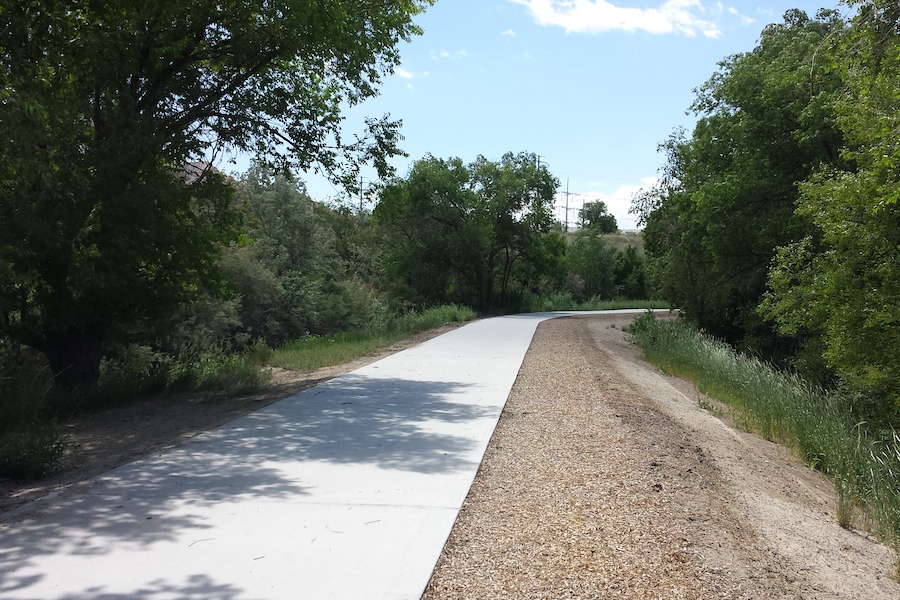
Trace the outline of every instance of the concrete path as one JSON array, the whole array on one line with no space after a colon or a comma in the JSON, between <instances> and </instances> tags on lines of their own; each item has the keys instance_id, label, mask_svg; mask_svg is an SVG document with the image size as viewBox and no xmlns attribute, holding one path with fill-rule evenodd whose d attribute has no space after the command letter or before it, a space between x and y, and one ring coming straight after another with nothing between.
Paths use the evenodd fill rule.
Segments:
<instances>
[{"instance_id":1,"label":"concrete path","mask_svg":"<svg viewBox=\"0 0 900 600\"><path fill-rule=\"evenodd\" d=\"M200 436L168 452L115 469L96 480L89 492L75 497L51 496L16 509L17 524L0 523L0 598L7 600L139 599L143 600L418 599L424 590L470 486L539 321L568 313L507 316L478 321L294 396Z\"/></svg>"}]
</instances>

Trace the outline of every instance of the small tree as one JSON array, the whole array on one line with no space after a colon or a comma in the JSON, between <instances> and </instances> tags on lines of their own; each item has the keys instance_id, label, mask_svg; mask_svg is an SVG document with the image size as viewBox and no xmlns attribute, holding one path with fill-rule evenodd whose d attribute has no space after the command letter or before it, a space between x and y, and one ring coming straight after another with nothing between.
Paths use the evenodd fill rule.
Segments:
<instances>
[{"instance_id":1,"label":"small tree","mask_svg":"<svg viewBox=\"0 0 900 600\"><path fill-rule=\"evenodd\" d=\"M544 165L538 168L535 155L507 153L498 163L479 156L470 166L457 159L443 160L429 156L415 163L406 179L398 180L385 189L373 215L386 237L385 269L397 293L419 304L458 301L484 308L504 306L513 287L524 283L516 279L517 272L534 281L542 276L531 267L554 264L545 254L558 246L543 243L542 237L551 231L553 221L550 208L557 182Z\"/></svg>"},{"instance_id":2,"label":"small tree","mask_svg":"<svg viewBox=\"0 0 900 600\"><path fill-rule=\"evenodd\" d=\"M601 233L613 233L618 231L617 221L614 216L608 213L608 209L606 203L602 201L591 201L584 203L583 207L578 211L580 227L584 229L592 229Z\"/></svg>"},{"instance_id":3,"label":"small tree","mask_svg":"<svg viewBox=\"0 0 900 600\"><path fill-rule=\"evenodd\" d=\"M578 300L583 301L589 298L596 297L603 299L611 299L615 294L615 278L614 269L616 262L616 249L605 243L600 232L589 228L578 231L566 252L570 272L578 277L583 284L583 288L576 295Z\"/></svg>"}]
</instances>

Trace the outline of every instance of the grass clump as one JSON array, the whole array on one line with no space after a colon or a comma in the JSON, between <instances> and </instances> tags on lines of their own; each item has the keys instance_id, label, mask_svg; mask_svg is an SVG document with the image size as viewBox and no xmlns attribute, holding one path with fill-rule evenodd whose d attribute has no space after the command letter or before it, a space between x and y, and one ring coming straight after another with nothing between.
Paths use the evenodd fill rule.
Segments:
<instances>
[{"instance_id":1,"label":"grass clump","mask_svg":"<svg viewBox=\"0 0 900 600\"><path fill-rule=\"evenodd\" d=\"M219 347L202 348L183 353L175 363L168 369L166 390L170 391L187 390L206 391L217 395L236 396L256 391L265 385L269 377L268 373L261 369L271 355L271 351L264 344L260 343L241 353L229 353Z\"/></svg>"},{"instance_id":2,"label":"grass clump","mask_svg":"<svg viewBox=\"0 0 900 600\"><path fill-rule=\"evenodd\" d=\"M469 308L456 305L445 305L426 310L420 313L410 312L388 320L380 326L364 330L332 334L324 336L311 336L285 345L273 351L268 361L271 366L308 372L324 367L343 363L383 349L413 334L435 328L449 323L470 321L476 314Z\"/></svg>"},{"instance_id":3,"label":"grass clump","mask_svg":"<svg viewBox=\"0 0 900 600\"><path fill-rule=\"evenodd\" d=\"M0 478L9 478L19 480L33 480L53 473L58 470L65 448L64 442L53 415L54 391L51 378L47 369L39 369L28 377L14 377L5 373L0 380L0 447Z\"/></svg>"},{"instance_id":4,"label":"grass clump","mask_svg":"<svg viewBox=\"0 0 900 600\"><path fill-rule=\"evenodd\" d=\"M841 391L827 393L793 374L780 371L756 358L744 355L684 323L657 320L651 312L638 317L629 328L632 338L642 349L646 359L668 373L691 380L700 391L733 407L737 419L747 424L748 428L771 440L788 446L811 466L825 473L834 481L838 495L838 521L846 528L857 522L878 535L900 553L900 436L889 426L871 427L859 414L860 399Z\"/></svg>"}]
</instances>

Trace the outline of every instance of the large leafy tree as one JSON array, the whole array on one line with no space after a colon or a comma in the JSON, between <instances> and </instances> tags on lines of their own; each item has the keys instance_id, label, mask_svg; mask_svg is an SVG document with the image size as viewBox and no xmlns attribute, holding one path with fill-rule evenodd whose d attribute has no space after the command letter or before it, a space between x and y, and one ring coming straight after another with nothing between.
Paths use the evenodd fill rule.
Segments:
<instances>
[{"instance_id":1,"label":"large leafy tree","mask_svg":"<svg viewBox=\"0 0 900 600\"><path fill-rule=\"evenodd\" d=\"M690 138L678 131L664 146L668 160L660 186L636 198L634 207L642 216L651 276L663 296L701 326L732 340L756 338L757 343L774 338L755 310L766 288L768 269L778 247L803 237L811 229L807 218L794 212L799 192L798 183L823 164L839 161L842 136L834 121L834 103L842 84L830 66L829 53L845 24L835 11L821 11L815 19L798 10L786 12L783 23L766 26L754 51L733 56L720 63L720 70L700 88L693 109L700 118Z\"/></svg>"},{"instance_id":2,"label":"large leafy tree","mask_svg":"<svg viewBox=\"0 0 900 600\"><path fill-rule=\"evenodd\" d=\"M385 233L389 244L385 258L386 271L400 295L420 304L460 301L485 309L505 306L514 288L519 289L541 277L543 269L559 263L546 256L548 252L562 253L562 246L547 239L553 224L552 211L553 195L558 183L545 166L537 165L536 155L507 153L497 162L480 157L467 166L458 158L446 160L428 156L416 162L405 179L397 180L385 189L374 213L376 221Z\"/></svg>"},{"instance_id":3,"label":"large leafy tree","mask_svg":"<svg viewBox=\"0 0 900 600\"><path fill-rule=\"evenodd\" d=\"M43 351L60 383L89 385L97 381L104 340L114 331L188 299L201 287L214 288L217 248L236 233L238 221L229 184L205 167L184 168L229 148L253 152L282 167L317 168L338 179L351 177L358 162L372 159L381 171L388 171L387 157L396 150L397 122L370 119L366 134L350 140L342 138L340 108L375 95L380 79L398 63L398 43L418 32L410 19L433 0L355 0L252 2L217 0L135 2L130 0L72 2L1 0L0 7L0 138L5 149L0 158L0 334Z\"/></svg>"},{"instance_id":4,"label":"large leafy tree","mask_svg":"<svg viewBox=\"0 0 900 600\"><path fill-rule=\"evenodd\" d=\"M598 226L583 228L576 233L566 252L567 263L570 272L580 283L575 299L581 301L596 297L606 300L615 297L615 277L614 268L616 264L617 254L616 249L605 242Z\"/></svg>"},{"instance_id":5,"label":"large leafy tree","mask_svg":"<svg viewBox=\"0 0 900 600\"><path fill-rule=\"evenodd\" d=\"M603 233L613 233L618 231L618 225L614 215L608 213L608 209L606 203L602 201L590 201L584 203L583 207L578 211L579 221L581 228L586 229L590 228Z\"/></svg>"},{"instance_id":6,"label":"large leafy tree","mask_svg":"<svg viewBox=\"0 0 900 600\"><path fill-rule=\"evenodd\" d=\"M820 170L803 185L797 211L816 226L810 235L782 249L770 276L772 290L764 306L766 314L775 319L786 334L811 336L822 344L826 364L853 386L900 405L900 185L900 105L897 82L900 77L900 2L853 2L859 9L848 32L840 40L843 53L831 65L844 81L845 90L836 105L837 120L846 140L842 150L843 162Z\"/></svg>"}]
</instances>

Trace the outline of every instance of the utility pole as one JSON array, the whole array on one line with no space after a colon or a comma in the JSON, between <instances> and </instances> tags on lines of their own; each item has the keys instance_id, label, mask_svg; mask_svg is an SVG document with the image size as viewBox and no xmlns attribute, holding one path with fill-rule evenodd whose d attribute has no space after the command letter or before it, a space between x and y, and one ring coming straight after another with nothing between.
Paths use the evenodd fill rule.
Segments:
<instances>
[{"instance_id":1,"label":"utility pole","mask_svg":"<svg viewBox=\"0 0 900 600\"><path fill-rule=\"evenodd\" d=\"M569 178L567 178L566 197L565 221L565 228L564 230L567 234L568 230L568 224L569 202Z\"/></svg>"}]
</instances>

